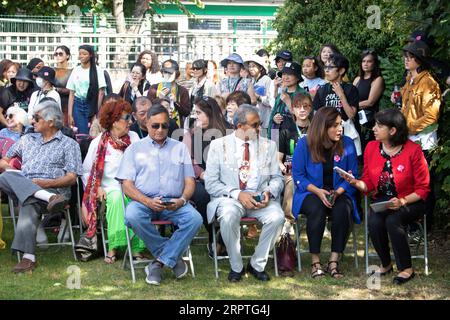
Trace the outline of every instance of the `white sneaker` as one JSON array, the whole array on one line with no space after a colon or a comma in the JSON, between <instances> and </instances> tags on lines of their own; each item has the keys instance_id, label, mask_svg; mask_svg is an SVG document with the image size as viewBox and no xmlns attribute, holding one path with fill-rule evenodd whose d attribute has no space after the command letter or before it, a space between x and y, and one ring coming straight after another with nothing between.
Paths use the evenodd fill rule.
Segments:
<instances>
[{"instance_id":1,"label":"white sneaker","mask_svg":"<svg viewBox=\"0 0 450 320\"><path fill-rule=\"evenodd\" d=\"M44 229L41 223L40 223L37 230L36 241L40 248L46 249L49 247L44 244L48 244L48 239Z\"/></svg>"},{"instance_id":2,"label":"white sneaker","mask_svg":"<svg viewBox=\"0 0 450 320\"><path fill-rule=\"evenodd\" d=\"M291 221L286 221L284 224L282 231L282 235L286 233L287 233L292 236L294 235L294 230L293 225L289 222Z\"/></svg>"},{"instance_id":3,"label":"white sneaker","mask_svg":"<svg viewBox=\"0 0 450 320\"><path fill-rule=\"evenodd\" d=\"M57 238L59 243L64 242L69 242L70 240L70 232L68 228L67 229L64 235L64 238L62 238L63 233L64 229L66 226L66 219L61 219L61 223L59 232Z\"/></svg>"}]
</instances>

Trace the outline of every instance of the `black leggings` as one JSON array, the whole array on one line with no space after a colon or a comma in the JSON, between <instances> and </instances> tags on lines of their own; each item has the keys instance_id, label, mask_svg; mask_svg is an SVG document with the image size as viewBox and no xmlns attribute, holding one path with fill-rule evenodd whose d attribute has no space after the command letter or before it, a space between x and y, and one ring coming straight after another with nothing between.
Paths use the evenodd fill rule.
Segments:
<instances>
[{"instance_id":1,"label":"black leggings","mask_svg":"<svg viewBox=\"0 0 450 320\"><path fill-rule=\"evenodd\" d=\"M368 219L368 224L369 234L375 249L381 261L383 267L388 267L391 261L389 242L390 237L397 266L399 271L412 267L410 250L407 235L405 228L408 224L418 220L424 214L426 207L424 201L421 201L402 207L398 210L388 210L376 213L371 210Z\"/></svg>"},{"instance_id":2,"label":"black leggings","mask_svg":"<svg viewBox=\"0 0 450 320\"><path fill-rule=\"evenodd\" d=\"M196 184L194 193L190 200L193 201L195 205L197 210L201 215L203 219L203 223L208 232L209 239L209 243L212 243L212 227L209 223L208 225L207 216L207 205L210 201L210 197L206 190L203 182L199 180L196 180Z\"/></svg>"},{"instance_id":3,"label":"black leggings","mask_svg":"<svg viewBox=\"0 0 450 320\"><path fill-rule=\"evenodd\" d=\"M313 254L319 254L325 228L327 215L331 217L332 222L331 229L331 237L332 235L331 248L332 252L342 253L345 248L349 233L353 207L351 199L344 194L337 198L332 209L327 208L319 198L314 194L309 194L304 200L299 214L304 214L307 218L307 224L306 228L310 251Z\"/></svg>"}]
</instances>

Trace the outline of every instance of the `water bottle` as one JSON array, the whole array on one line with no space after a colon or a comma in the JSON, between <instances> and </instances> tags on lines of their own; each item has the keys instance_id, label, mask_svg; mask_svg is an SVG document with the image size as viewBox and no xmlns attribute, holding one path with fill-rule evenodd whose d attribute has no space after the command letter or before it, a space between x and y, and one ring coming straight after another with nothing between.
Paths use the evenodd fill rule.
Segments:
<instances>
[{"instance_id":1,"label":"water bottle","mask_svg":"<svg viewBox=\"0 0 450 320\"><path fill-rule=\"evenodd\" d=\"M394 88L394 96L395 106L399 109L401 109L402 105L401 98L401 94L397 85L395 85Z\"/></svg>"}]
</instances>

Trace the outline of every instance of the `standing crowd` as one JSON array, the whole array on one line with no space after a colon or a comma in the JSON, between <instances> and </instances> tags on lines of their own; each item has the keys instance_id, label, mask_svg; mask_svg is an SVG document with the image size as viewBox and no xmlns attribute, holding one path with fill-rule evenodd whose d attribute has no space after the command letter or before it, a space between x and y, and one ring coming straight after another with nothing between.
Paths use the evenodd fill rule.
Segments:
<instances>
[{"instance_id":1,"label":"standing crowd","mask_svg":"<svg viewBox=\"0 0 450 320\"><path fill-rule=\"evenodd\" d=\"M264 282L271 278L265 270L270 252L281 234L292 233L292 227L301 214L307 218L306 230L311 258L311 277L320 278L327 274L336 279L345 277L340 262L351 228L362 221L361 203L362 195L370 195L372 202L388 201L384 210L369 213L370 238L381 261L379 274L384 276L393 271L389 240L393 249L398 274L392 280L401 285L415 277L405 227L425 214L432 218L434 199L429 173L430 151L437 143L437 125L441 103L441 88L431 72L429 48L423 36L410 39L403 49L405 77L399 96L392 94L392 105L381 106L385 85L377 54L372 50L362 51L357 76L352 82L348 79L349 61L334 44L324 44L317 55L306 55L296 62L289 50L280 50L273 59L277 68L272 68L268 52L263 49L244 59L236 52L219 61L224 72L220 75L216 62L199 59L190 63L183 77L177 61L170 59L159 64L157 54L147 50L140 53L118 93L113 92L108 72L98 67L94 47L81 45L78 51L79 65L70 70L71 51L65 45L56 46L54 69L35 57L25 68L7 59L0 62L0 136L2 151L0 164L0 190L21 207L11 249L24 255L13 271L19 274L36 268L35 244L47 242L42 214L48 212L57 217L62 230L66 222L60 214L72 197L71 190L81 176L83 188L81 203L82 220L86 231L81 234L77 249L83 261L96 246L99 204L105 201L108 242L105 263L112 264L127 246L125 227L134 235L131 249L134 260L144 259L147 248L155 259L145 268L147 284L160 285L164 267L172 268L176 278L183 278L189 269L182 256L203 224L208 233L208 256L229 256L229 281L238 282L246 272ZM260 236L254 253L245 267L241 255L240 222L243 217L256 218L263 227L249 227L247 237ZM327 222L331 222L331 253L325 265L320 260L321 246ZM175 227L170 237L150 224L154 219L171 221ZM217 235L213 235L213 222L220 228ZM0 238L0 248L6 247Z\"/></svg>"}]
</instances>

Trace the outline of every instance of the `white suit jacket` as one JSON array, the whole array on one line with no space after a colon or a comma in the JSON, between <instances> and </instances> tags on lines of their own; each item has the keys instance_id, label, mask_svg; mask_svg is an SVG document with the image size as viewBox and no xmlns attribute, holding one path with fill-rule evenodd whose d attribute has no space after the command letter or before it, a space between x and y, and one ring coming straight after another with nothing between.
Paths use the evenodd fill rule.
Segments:
<instances>
[{"instance_id":1,"label":"white suit jacket","mask_svg":"<svg viewBox=\"0 0 450 320\"><path fill-rule=\"evenodd\" d=\"M224 137L212 141L210 145L204 178L206 191L210 194L211 200L207 207L208 222L211 223L216 213L217 208L221 201L230 197L233 190L239 190L239 172L236 148L236 139L235 134L231 134ZM257 157L259 180L257 192L269 191L275 200L279 201L279 199L284 187L284 179L279 168L277 156L277 147L275 142L259 136L256 149L257 151L256 157Z\"/></svg>"}]
</instances>

